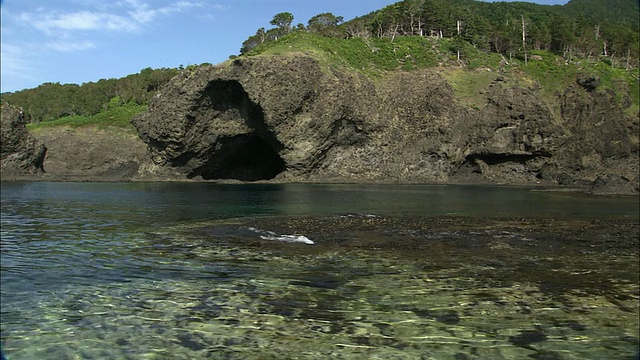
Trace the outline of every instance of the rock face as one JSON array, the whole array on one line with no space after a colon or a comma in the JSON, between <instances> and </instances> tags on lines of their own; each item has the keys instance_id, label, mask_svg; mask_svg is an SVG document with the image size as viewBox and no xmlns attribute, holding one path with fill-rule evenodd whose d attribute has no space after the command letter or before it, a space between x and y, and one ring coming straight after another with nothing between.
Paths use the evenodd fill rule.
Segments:
<instances>
[{"instance_id":1,"label":"rock face","mask_svg":"<svg viewBox=\"0 0 640 360\"><path fill-rule=\"evenodd\" d=\"M142 163L148 162L148 156L145 145L139 138L135 132L129 129L113 128L99 128L90 126L76 128L64 127L41 128L34 136L40 141L46 144L48 149L44 162L46 173L42 178L50 180L89 181L125 181L130 180L136 176Z\"/></svg>"},{"instance_id":2,"label":"rock face","mask_svg":"<svg viewBox=\"0 0 640 360\"><path fill-rule=\"evenodd\" d=\"M377 123L375 89L372 83L353 75L337 72L327 73L310 57L277 57L267 61L256 59L236 60L228 66L199 68L193 73L185 73L173 79L170 85L151 102L149 111L133 121L143 139L149 146L156 169L160 173L169 166L190 178L256 180L271 179L285 172L294 177L306 177L314 174L325 161L330 151L336 147L351 147L363 144Z\"/></svg>"},{"instance_id":3,"label":"rock face","mask_svg":"<svg viewBox=\"0 0 640 360\"><path fill-rule=\"evenodd\" d=\"M132 129L110 128L100 129L94 126L74 128L66 127L52 127L42 128L32 135L27 131L21 112L16 108L3 103L0 148L1 160L0 167L3 180L100 181L124 181L131 180L138 174L140 165L148 163L149 159L146 146Z\"/></svg>"},{"instance_id":4,"label":"rock face","mask_svg":"<svg viewBox=\"0 0 640 360\"><path fill-rule=\"evenodd\" d=\"M469 182L484 183L590 185L598 176L609 174L627 179L636 192L638 187L638 120L627 118L611 93L597 93L584 78L558 97L558 104L545 104L534 85L525 86L501 75L483 91L484 104L476 107L463 106L450 85L435 69L395 74L375 82L359 74L322 66L310 56L300 55L258 56L184 72L172 80L151 102L149 110L132 121L150 151L152 162L143 168L142 176L215 179L302 181Z\"/></svg>"},{"instance_id":5,"label":"rock face","mask_svg":"<svg viewBox=\"0 0 640 360\"><path fill-rule=\"evenodd\" d=\"M3 102L1 110L0 153L0 167L3 175L34 174L43 172L43 163L47 149L42 143L38 141L27 132L22 114L20 110Z\"/></svg>"}]
</instances>

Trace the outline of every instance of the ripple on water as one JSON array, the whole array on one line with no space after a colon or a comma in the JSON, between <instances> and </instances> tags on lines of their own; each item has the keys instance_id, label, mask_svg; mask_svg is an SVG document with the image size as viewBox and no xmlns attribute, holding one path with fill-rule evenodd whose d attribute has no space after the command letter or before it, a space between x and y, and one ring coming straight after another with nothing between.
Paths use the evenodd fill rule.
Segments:
<instances>
[{"instance_id":1,"label":"ripple on water","mask_svg":"<svg viewBox=\"0 0 640 360\"><path fill-rule=\"evenodd\" d=\"M13 359L55 358L176 358L283 359L295 354L301 358L425 359L430 358L483 359L580 359L623 358L632 354L638 347L638 255L628 243L637 233L637 225L618 224L621 236L606 235L607 229L596 225L559 223L551 229L547 223L442 219L344 216L326 218L238 219L153 229L136 235L125 249L114 249L114 259L134 265L123 274L93 282L69 283L41 293L25 293L2 306L4 347ZM280 234L303 234L316 241L315 246L270 241L245 231L250 227ZM99 243L88 243L95 250L105 251ZM582 233L572 231L578 225Z\"/></svg>"}]
</instances>

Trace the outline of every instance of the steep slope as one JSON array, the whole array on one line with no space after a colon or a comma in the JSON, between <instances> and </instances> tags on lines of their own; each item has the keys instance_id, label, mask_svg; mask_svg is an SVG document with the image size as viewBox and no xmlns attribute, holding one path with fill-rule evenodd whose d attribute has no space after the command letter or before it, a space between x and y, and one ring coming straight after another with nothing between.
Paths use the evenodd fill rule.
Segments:
<instances>
[{"instance_id":1,"label":"steep slope","mask_svg":"<svg viewBox=\"0 0 640 360\"><path fill-rule=\"evenodd\" d=\"M107 127L85 126L76 128L56 126L57 127L45 127L33 132L33 136L40 142L46 144L48 149L43 165L46 173L39 177L43 180L64 181L127 181L137 174L141 163L148 161L146 145L130 130L117 127Z\"/></svg>"},{"instance_id":2,"label":"steep slope","mask_svg":"<svg viewBox=\"0 0 640 360\"><path fill-rule=\"evenodd\" d=\"M544 100L538 86L514 75L497 73L481 90L474 106L464 103L443 74L443 69L428 69L411 72L393 72L375 81L347 68L331 67L309 54L290 53L282 55L243 58L217 66L206 66L174 78L152 102L148 112L134 119L134 124L149 147L154 163L145 168L145 176L214 179L265 180L275 178L281 181L481 182L519 184L556 184L587 185L606 175L621 182L621 192L635 192L638 187L638 118L628 118L611 93L594 91L577 83L558 96L557 107Z\"/></svg>"}]
</instances>

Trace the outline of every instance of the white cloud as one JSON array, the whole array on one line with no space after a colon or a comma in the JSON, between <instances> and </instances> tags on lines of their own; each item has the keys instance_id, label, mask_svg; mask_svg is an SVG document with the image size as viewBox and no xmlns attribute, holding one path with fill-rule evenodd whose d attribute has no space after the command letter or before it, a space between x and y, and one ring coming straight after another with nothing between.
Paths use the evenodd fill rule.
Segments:
<instances>
[{"instance_id":1,"label":"white cloud","mask_svg":"<svg viewBox=\"0 0 640 360\"><path fill-rule=\"evenodd\" d=\"M126 31L124 32L133 31L138 28L138 24L125 17L115 14L86 11L63 13L58 12L48 13L40 12L20 15L20 20L24 23L29 24L39 30L50 36L66 36L73 32L79 32L97 30Z\"/></svg>"},{"instance_id":2,"label":"white cloud","mask_svg":"<svg viewBox=\"0 0 640 360\"><path fill-rule=\"evenodd\" d=\"M30 0L25 2L17 2L3 5L1 27L2 36L1 57L1 81L2 91L11 91L31 86L43 81L45 66L54 53L74 53L102 47L115 35L119 37L123 34L142 33L151 30L165 19L175 23L172 18L181 13L196 16L202 15L198 8L218 9L218 6L203 0L101 0Z\"/></svg>"},{"instance_id":3,"label":"white cloud","mask_svg":"<svg viewBox=\"0 0 640 360\"><path fill-rule=\"evenodd\" d=\"M3 74L7 70L11 72L19 72L30 69L23 61L20 61L21 53L23 52L21 48L17 46L10 44L4 43L0 49L0 54L2 70Z\"/></svg>"},{"instance_id":4,"label":"white cloud","mask_svg":"<svg viewBox=\"0 0 640 360\"><path fill-rule=\"evenodd\" d=\"M47 47L53 50L61 52L70 52L88 49L95 48L95 44L90 41L77 41L79 42L71 41L63 41L59 40L57 41L53 41L46 44Z\"/></svg>"},{"instance_id":5,"label":"white cloud","mask_svg":"<svg viewBox=\"0 0 640 360\"><path fill-rule=\"evenodd\" d=\"M179 1L173 5L156 8L150 8L147 3L136 0L127 0L127 2L133 9L129 11L129 15L140 24L145 24L151 22L160 15L170 15L174 13L178 13L193 8L204 6L205 3L188 1Z\"/></svg>"},{"instance_id":6,"label":"white cloud","mask_svg":"<svg viewBox=\"0 0 640 360\"><path fill-rule=\"evenodd\" d=\"M174 4L155 8L150 6L147 2L138 0L125 0L108 8L96 5L90 10L64 12L59 10L42 9L29 13L23 13L18 17L22 23L30 25L49 36L68 36L74 33L80 33L92 31L98 31L131 32L139 30L144 26L151 23L161 15L165 16L206 5L202 2L180 1Z\"/></svg>"}]
</instances>

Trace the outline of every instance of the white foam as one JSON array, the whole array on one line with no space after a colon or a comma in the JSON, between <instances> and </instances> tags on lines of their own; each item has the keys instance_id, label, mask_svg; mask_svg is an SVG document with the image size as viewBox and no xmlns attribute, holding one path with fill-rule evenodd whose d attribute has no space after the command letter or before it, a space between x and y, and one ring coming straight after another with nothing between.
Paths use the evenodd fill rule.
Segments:
<instances>
[{"instance_id":1,"label":"white foam","mask_svg":"<svg viewBox=\"0 0 640 360\"><path fill-rule=\"evenodd\" d=\"M257 233L261 239L274 241L278 241L294 243L315 244L314 242L307 237L302 235L281 235L271 231L257 229L255 228L249 227L248 230Z\"/></svg>"},{"instance_id":2,"label":"white foam","mask_svg":"<svg viewBox=\"0 0 640 360\"><path fill-rule=\"evenodd\" d=\"M261 235L260 237L263 239L267 240L271 240L287 242L297 242L307 244L314 244L314 242L305 236L301 235L285 235L269 236Z\"/></svg>"}]
</instances>

